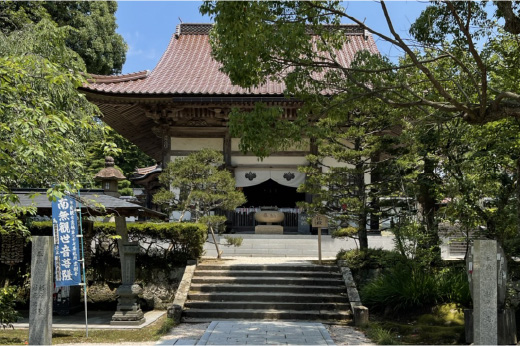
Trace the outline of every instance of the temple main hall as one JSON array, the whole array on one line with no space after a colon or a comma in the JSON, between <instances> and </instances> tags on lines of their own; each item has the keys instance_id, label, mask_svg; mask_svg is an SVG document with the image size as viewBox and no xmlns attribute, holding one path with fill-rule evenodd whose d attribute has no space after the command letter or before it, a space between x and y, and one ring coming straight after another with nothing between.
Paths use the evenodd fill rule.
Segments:
<instances>
[{"instance_id":1,"label":"temple main hall","mask_svg":"<svg viewBox=\"0 0 520 346\"><path fill-rule=\"evenodd\" d=\"M237 188L245 192L248 202L229 215L231 229L236 232L253 230L255 226L254 213L264 206L275 206L286 215L282 225L285 233L310 234L310 227L296 205L298 201L308 200L313 197L297 192L297 187L305 181L305 175L298 171L298 167L308 165L306 154L315 153L317 149L310 140L304 144L272 155L262 160L251 154L239 151L240 138L232 138L228 126L228 115L232 108L252 109L257 101L284 108L284 118L294 119L301 102L284 95L285 85L270 80L258 88L246 89L232 84L228 76L219 70L220 65L212 59L209 35L213 24L197 24L183 23L178 25L165 52L153 70L112 76L91 75L91 83L80 89L91 102L97 105L104 115L102 120L157 161L158 165L138 170L136 179L151 191L158 186L156 178L164 164L204 148L210 148L222 152L227 169L234 173ZM358 51L366 50L377 55L378 51L372 36L357 25L343 25L344 32L349 38L337 54L339 61L348 66Z\"/></svg>"}]
</instances>

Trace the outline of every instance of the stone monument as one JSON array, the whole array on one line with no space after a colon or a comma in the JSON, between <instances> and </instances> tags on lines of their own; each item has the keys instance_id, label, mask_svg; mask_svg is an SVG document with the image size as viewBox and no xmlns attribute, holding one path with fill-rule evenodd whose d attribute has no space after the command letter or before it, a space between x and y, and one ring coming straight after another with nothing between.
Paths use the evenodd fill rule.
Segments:
<instances>
[{"instance_id":1,"label":"stone monument","mask_svg":"<svg viewBox=\"0 0 520 346\"><path fill-rule=\"evenodd\" d=\"M484 344L516 344L516 324L514 311L506 308L505 303L507 295L507 261L502 247L494 240L475 240L467 256L467 270L470 290L473 301L473 310L465 309L466 339L467 343Z\"/></svg>"},{"instance_id":2,"label":"stone monument","mask_svg":"<svg viewBox=\"0 0 520 346\"><path fill-rule=\"evenodd\" d=\"M498 298L497 291L497 244L495 240L475 240L473 246L473 266L472 279L473 305L474 309L473 316L473 339L475 344L482 345L496 345L498 341L497 336L497 312L497 302Z\"/></svg>"},{"instance_id":3,"label":"stone monument","mask_svg":"<svg viewBox=\"0 0 520 346\"><path fill-rule=\"evenodd\" d=\"M138 302L138 295L143 290L139 285L135 284L135 260L136 256L139 252L139 247L138 242L128 242L128 235L125 218L121 216L115 217L116 225L116 234L121 237L118 241L118 245L121 263L122 285L115 291L119 296L117 310L112 317L111 325L138 325L145 322L144 315Z\"/></svg>"},{"instance_id":4,"label":"stone monument","mask_svg":"<svg viewBox=\"0 0 520 346\"><path fill-rule=\"evenodd\" d=\"M127 242L123 244L122 271L122 285L118 288L116 292L119 296L117 310L112 317L111 325L138 325L145 322L144 315L138 302L138 294L141 293L142 289L139 285L135 284L135 257L139 252L139 246L137 242Z\"/></svg>"},{"instance_id":5,"label":"stone monument","mask_svg":"<svg viewBox=\"0 0 520 346\"><path fill-rule=\"evenodd\" d=\"M30 303L29 322L29 344L34 345L50 345L52 342L52 314L53 274L53 238L49 236L33 236L32 241L31 274Z\"/></svg>"}]
</instances>

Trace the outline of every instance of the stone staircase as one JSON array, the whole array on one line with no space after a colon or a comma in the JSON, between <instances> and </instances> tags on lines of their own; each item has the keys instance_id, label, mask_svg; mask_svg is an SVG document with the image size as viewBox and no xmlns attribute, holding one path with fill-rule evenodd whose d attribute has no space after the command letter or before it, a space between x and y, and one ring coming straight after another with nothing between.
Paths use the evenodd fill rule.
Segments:
<instances>
[{"instance_id":1,"label":"stone staircase","mask_svg":"<svg viewBox=\"0 0 520 346\"><path fill-rule=\"evenodd\" d=\"M336 266L276 264L272 265L241 265L201 264L197 268L194 274L183 313L183 322L203 322L215 320L236 319L288 320L325 321L339 323L349 323L351 319L351 312L345 284Z\"/></svg>"}]
</instances>

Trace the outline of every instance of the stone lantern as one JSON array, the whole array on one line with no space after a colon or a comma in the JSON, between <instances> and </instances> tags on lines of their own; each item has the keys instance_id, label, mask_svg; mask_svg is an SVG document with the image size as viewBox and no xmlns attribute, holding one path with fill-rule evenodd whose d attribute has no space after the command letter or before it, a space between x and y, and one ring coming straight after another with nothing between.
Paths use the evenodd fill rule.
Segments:
<instances>
[{"instance_id":1,"label":"stone lantern","mask_svg":"<svg viewBox=\"0 0 520 346\"><path fill-rule=\"evenodd\" d=\"M114 167L114 158L108 155L105 159L105 168L101 169L95 176L95 179L101 181L103 190L105 194L118 198L121 196L118 192L118 181L125 180L126 178L118 169Z\"/></svg>"}]
</instances>

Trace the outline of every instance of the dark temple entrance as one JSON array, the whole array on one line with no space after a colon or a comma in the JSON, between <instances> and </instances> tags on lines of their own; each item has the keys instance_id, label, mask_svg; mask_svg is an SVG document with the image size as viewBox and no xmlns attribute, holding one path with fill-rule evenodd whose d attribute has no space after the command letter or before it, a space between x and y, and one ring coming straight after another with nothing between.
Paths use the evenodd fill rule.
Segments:
<instances>
[{"instance_id":1,"label":"dark temple entrance","mask_svg":"<svg viewBox=\"0 0 520 346\"><path fill-rule=\"evenodd\" d=\"M289 187L279 184L271 179L270 179L260 184L243 188L243 191L247 199L247 202L244 207L276 206L280 208L296 208L296 202L305 200L305 193L298 193L296 188Z\"/></svg>"},{"instance_id":2,"label":"dark temple entrance","mask_svg":"<svg viewBox=\"0 0 520 346\"><path fill-rule=\"evenodd\" d=\"M227 215L232 223L232 230L235 232L253 233L257 223L254 219L255 212L260 211L260 207L267 206L277 206L285 215L285 219L281 224L284 229L284 233L298 233L299 229L298 225L299 219L299 210L295 203L305 200L305 193L298 193L296 188L282 185L270 179L260 184L242 188L248 202Z\"/></svg>"}]
</instances>

